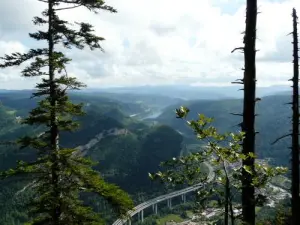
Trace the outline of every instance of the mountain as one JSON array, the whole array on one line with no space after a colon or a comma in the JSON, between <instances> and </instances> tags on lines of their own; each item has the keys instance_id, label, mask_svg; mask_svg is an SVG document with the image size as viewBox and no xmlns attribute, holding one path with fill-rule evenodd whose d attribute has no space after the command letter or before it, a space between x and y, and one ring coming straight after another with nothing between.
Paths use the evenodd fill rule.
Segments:
<instances>
[{"instance_id":1,"label":"mountain","mask_svg":"<svg viewBox=\"0 0 300 225\"><path fill-rule=\"evenodd\" d=\"M142 95L147 96L145 95L159 96L163 98L167 98L166 97L174 99L174 98L191 100L189 99L218 99L229 98L233 96L224 95L224 93L220 93L213 88L201 87L197 87L185 85L166 85L152 86L144 85L146 86L126 87L107 88L100 90L94 89L86 91L99 92L99 93L103 92L117 94L133 94L141 96ZM156 99L159 101L159 98Z\"/></svg>"},{"instance_id":2,"label":"mountain","mask_svg":"<svg viewBox=\"0 0 300 225\"><path fill-rule=\"evenodd\" d=\"M76 118L81 124L80 129L74 133L61 133L61 145L67 147L76 147L80 153L98 162L95 168L109 181L117 184L130 193L135 200L138 193L146 193L149 198L164 192L163 186L152 182L148 178L148 172L158 171L160 162L170 159L183 153L184 146L189 145L196 149L202 143L195 139L193 132L185 125L184 121L177 119L174 110L183 104L191 110L189 118L197 118L197 113L202 113L209 117L215 117L214 125L222 132L227 131L237 131L241 118L230 114L242 112L242 100L229 98L198 100L200 99L185 100L177 96L184 96L184 91L173 96L166 96L157 92L141 94L137 93L108 93L106 89L105 93L96 91L83 93L71 92L71 99L76 102L83 102L86 116ZM261 133L257 134L257 151L260 158L271 157L274 165L289 165L289 150L290 138L279 141L276 145L270 145L275 139L287 133L291 126L288 118L291 114L291 108L284 104L290 102L290 97L286 95L272 95L263 97L257 106L257 130ZM30 91L0 92L0 141L14 140L25 134L38 134L42 131L42 127L30 127L20 124L20 119L27 115L28 111L36 105L36 99L30 99ZM16 192L23 190L26 183L13 181L14 182L0 182L0 224L19 224L27 218L23 203L29 198L30 188L16 198ZM0 170L14 167L17 160L32 161L35 157L34 152L28 149L18 150L16 146L5 145L0 148Z\"/></svg>"},{"instance_id":3,"label":"mountain","mask_svg":"<svg viewBox=\"0 0 300 225\"><path fill-rule=\"evenodd\" d=\"M291 127L290 117L291 115L291 109L286 103L290 102L290 97L287 95L274 95L262 97L262 100L257 103L257 108L256 127L258 131L256 145L258 156L262 158L272 158L275 165L288 165L290 158L290 151L288 148L290 144L290 138L288 137L279 141L275 145L270 144L283 135L288 134ZM175 105L167 107L161 115L154 120L157 122L168 125L181 132L193 143L198 143L200 142L195 140L192 130L188 127L184 121L176 118L175 109L182 105L186 106L191 110L188 119L197 119L198 113L214 118L213 124L218 128L220 132L233 131L238 131L240 126L236 126L242 121L240 116L231 115L230 113L241 113L242 109L242 100L238 99L229 99L227 100L206 100L184 101Z\"/></svg>"},{"instance_id":4,"label":"mountain","mask_svg":"<svg viewBox=\"0 0 300 225\"><path fill-rule=\"evenodd\" d=\"M176 103L182 99L180 98L168 96L163 95L158 92L153 93L125 92L114 92L109 89L106 93L104 90L100 91L91 91L83 92L85 96L101 96L102 98L106 98L125 103L130 104L137 104L142 105L146 107L151 107L162 108ZM83 95L82 92L81 95Z\"/></svg>"},{"instance_id":5,"label":"mountain","mask_svg":"<svg viewBox=\"0 0 300 225\"><path fill-rule=\"evenodd\" d=\"M154 99L129 95L122 94L121 100L112 97L89 93L81 94L73 92L70 98L76 102L83 102L86 116L75 118L82 124L77 131L70 133L61 133L61 147L76 147L80 153L96 161L95 169L99 171L106 180L115 183L128 192L136 199L137 193L144 192L149 199L151 195L159 195L165 191L162 185L152 182L148 177L148 172L157 172L160 162L180 155L183 137L175 130L169 126L160 124L155 125L146 123L130 115L137 114L145 116L156 112L156 107L161 110L163 106L147 105L151 100L154 104ZM27 91L12 92L0 92L0 142L14 140L26 134L37 135L43 131L42 127L21 125L20 121L37 103L37 99L29 99L31 92ZM23 181L19 182L15 179L0 181L0 224L23 224L27 219L25 204L29 197L31 192L30 188L25 188L28 183ZM16 145L3 145L0 149L0 170L8 169L15 166L17 160L33 161L36 157L35 151L28 149L19 150ZM84 196L85 200L93 205L95 199L91 196ZM168 98L164 98L166 102L170 102ZM127 100L131 98L136 100ZM104 210L96 206L100 210Z\"/></svg>"},{"instance_id":6,"label":"mountain","mask_svg":"<svg viewBox=\"0 0 300 225\"><path fill-rule=\"evenodd\" d=\"M112 179L115 183L124 185L125 189L132 193L136 190L149 185L148 172L154 172L158 170L158 166L160 162L180 154L181 148L182 136L171 127L164 125L150 125L139 120L134 117L130 117L129 114L146 114L154 108L146 106L144 108L140 103L121 101L111 98L100 95L90 94L79 95L78 93L71 93L71 99L76 102L84 102L84 110L87 114L82 117L74 118L80 122L81 126L79 130L75 132L61 134L61 145L64 147L80 147L85 154L100 163L96 169L105 174L110 174L113 169L116 173L112 176L108 175L107 178ZM37 134L42 131L42 127L32 127L21 125L18 121L27 114L30 109L36 105L36 99L29 99L30 92L11 92L7 93L0 93L0 97L2 104L0 108L0 125L2 125L0 131L0 141L6 141L13 140L26 134ZM18 151L14 146L6 146L1 149L0 169L6 169L15 165L16 160L34 160L35 154L29 150ZM138 180L134 186L126 185L133 183L127 182L129 179L135 180L138 176ZM123 93L123 98L128 98Z\"/></svg>"},{"instance_id":7,"label":"mountain","mask_svg":"<svg viewBox=\"0 0 300 225\"><path fill-rule=\"evenodd\" d=\"M122 94L118 93L94 92L82 92L74 91L70 93L70 99L75 102L79 103L81 102L85 103L85 109L89 108L90 104L93 104L94 109L96 106L98 111L99 110L103 111L107 109L115 108L120 110L125 113L129 117L133 117L139 119L146 118L154 114L160 114L162 109L170 105L175 104L182 99L168 97L157 94L153 94L149 95L145 94L123 93ZM30 110L36 106L39 99L31 98L31 91L26 90L24 91L14 91L0 92L0 102L7 107L14 109L17 112L17 116L26 116Z\"/></svg>"},{"instance_id":8,"label":"mountain","mask_svg":"<svg viewBox=\"0 0 300 225\"><path fill-rule=\"evenodd\" d=\"M115 137L108 137L109 142L102 140L105 147L99 144L99 148L109 148L110 142L114 142L110 145L117 147L118 141L122 140L118 145L125 146L127 141L138 149L133 151L141 151L141 144L144 140L145 134L150 132L155 127L166 125L173 128L173 135L181 140L177 133L180 132L184 135L184 141L194 144L199 142L194 140L194 136L190 129L185 125L184 121L176 119L174 110L181 105L189 107L191 111L189 118L196 118L198 113L202 113L215 119L214 125L222 132L227 131L236 131L240 128L236 125L241 122L241 117L232 115L229 113L240 113L242 109L242 101L238 99L206 100L184 100L176 98L166 97L158 104L154 106L155 100L153 96L142 94L123 93L121 94L104 94L99 92L79 94L75 92L71 94L71 99L77 102L84 102L84 108L86 112L86 116L78 118L81 124L81 128L78 132L63 134L62 143L65 146L74 147L86 144L102 132L106 132L111 129L124 129L128 130L128 135L124 138L120 136L117 142ZM262 97L262 101L258 102L257 107L258 116L256 121L259 134L257 136L257 151L260 157L271 157L276 165L288 165L289 161L289 152L288 148L290 139L286 138L273 145L270 144L281 136L288 133L290 128L289 117L292 114L290 108L284 104L289 102L290 98L288 95L271 95ZM38 132L39 128L32 128L21 126L17 121L18 116L24 117L30 109L36 105L36 100L29 98L31 92L25 91L13 92L0 93L0 97L2 104L2 111L0 110L1 123L3 123L0 130L0 140L9 140L20 136L25 133ZM6 153L6 157L2 157L3 163L0 164L9 166L19 156L14 153ZM156 118L150 118L154 114L160 115ZM18 153L27 158L27 153ZM148 118L142 121L138 119L142 118ZM144 115L139 117L133 115ZM93 154L97 160L97 155ZM155 131L160 133L159 129Z\"/></svg>"},{"instance_id":9,"label":"mountain","mask_svg":"<svg viewBox=\"0 0 300 225\"><path fill-rule=\"evenodd\" d=\"M168 97L172 99L199 100L218 100L222 99L243 98L243 92L238 90L242 87L237 85L223 86L183 85L174 84L176 85L158 85L154 86L148 85L141 86L123 87L114 87L99 89L87 89L83 91L86 93L102 93L119 95L126 94L127 97L130 94L137 96L161 96L155 100L160 103L160 98ZM264 87L257 87L257 96L260 97L277 94L281 92L287 92L292 90L289 86L279 85L274 86Z\"/></svg>"}]
</instances>

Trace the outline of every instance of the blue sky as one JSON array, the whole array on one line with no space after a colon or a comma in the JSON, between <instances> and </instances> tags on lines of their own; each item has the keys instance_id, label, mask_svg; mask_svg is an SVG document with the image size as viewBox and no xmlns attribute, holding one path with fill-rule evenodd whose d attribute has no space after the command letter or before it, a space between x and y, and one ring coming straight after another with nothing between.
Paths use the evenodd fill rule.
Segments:
<instances>
[{"instance_id":1,"label":"blue sky","mask_svg":"<svg viewBox=\"0 0 300 225\"><path fill-rule=\"evenodd\" d=\"M64 12L60 16L71 21L79 20L92 23L95 27L96 33L107 39L101 44L106 52L83 50L66 50L66 54L74 59L68 67L68 73L81 79L91 87L114 86L129 86L133 85L181 83L203 85L230 85L230 82L242 77L243 57L240 53L230 54L231 50L242 45L242 34L245 24L245 0L151 0L107 0L106 3L111 5L118 9L118 14L101 13L96 15L82 8ZM292 8L296 7L300 11L300 0L258 0L260 13L258 19L258 33L257 48L261 51L257 52L257 66L258 86L264 86L282 84L287 84L287 80L292 76L291 57L291 36L285 36L292 30L291 15ZM36 0L0 0L0 13L2 17L0 23L0 55L16 51L26 52L30 47L42 46L42 44L28 39L28 33L36 30L31 21L34 15L39 15L46 5ZM20 78L20 69L16 68L9 69L0 71L0 88L30 88L40 80ZM21 2L24 7L19 7Z\"/></svg>"}]
</instances>

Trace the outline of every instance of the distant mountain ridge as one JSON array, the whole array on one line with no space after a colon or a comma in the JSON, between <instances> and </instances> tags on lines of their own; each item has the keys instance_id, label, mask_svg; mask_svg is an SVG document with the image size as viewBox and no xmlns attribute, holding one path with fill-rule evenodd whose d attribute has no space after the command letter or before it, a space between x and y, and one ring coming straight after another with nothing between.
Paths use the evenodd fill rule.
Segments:
<instances>
[{"instance_id":1,"label":"distant mountain ridge","mask_svg":"<svg viewBox=\"0 0 300 225\"><path fill-rule=\"evenodd\" d=\"M215 117L214 125L221 131L237 131L242 118L229 113L240 113L242 109L242 100L238 98L233 98L220 94L211 94L212 99L204 99L208 93L203 89L199 92L196 86L189 91L184 88L169 91L163 87L155 88L146 94L142 87L136 93L134 88L128 92L111 93L106 90L100 91L91 90L80 92L71 92L70 97L72 101L84 103L85 116L76 118L81 124L80 129L73 133L61 133L61 147L78 147L89 157L99 163L94 168L104 175L105 179L119 185L124 189L134 195L141 192L155 194L154 191L160 192L165 190L157 183L151 182L148 177L148 172L155 172L161 169L159 163L180 155L188 144L193 145L197 151L203 142L196 140L193 133L182 120L176 118L175 109L182 105L189 107L191 111L189 118L197 118L197 113L202 113L209 117ZM275 139L289 132L291 125L288 117L292 114L290 107L284 104L290 102L290 95L286 94L275 95L273 91L274 95L263 96L261 101L257 103L257 131L261 132L257 136L257 152L260 158L271 157L275 165L289 165L289 151L290 139L283 139L275 145L270 145ZM39 127L28 127L19 123L19 116L22 118L28 115L28 111L35 106L38 99L30 99L31 90L20 91L0 91L0 141L13 140L26 134L39 134L43 129ZM0 202L5 204L0 205L0 214L4 212L9 214L9 219L17 224L24 219L24 211L23 202L14 205L16 200L12 200L15 191L22 190L24 183L19 183L16 187L14 182L0 185ZM14 146L2 146L0 150L0 170L15 166L17 160L32 161L36 155L28 149L20 151ZM16 207L22 218L16 218L15 214L10 214ZM231 89L224 88L223 92ZM111 132L118 135L110 135ZM198 93L207 93L202 95Z\"/></svg>"},{"instance_id":2,"label":"distant mountain ridge","mask_svg":"<svg viewBox=\"0 0 300 225\"><path fill-rule=\"evenodd\" d=\"M134 93L140 95L144 94L153 95L158 95L187 100L200 99L206 99L210 100L239 98L243 98L243 92L238 90L242 87L237 85L223 86L207 86L175 85L158 85L154 86L148 85L143 86L123 87L116 87L97 89L96 88L90 89L85 89L84 92L97 92L102 93L102 92L119 94L124 93ZM276 85L268 87L257 87L257 96L260 97L276 94L282 92L287 92L291 89L289 86L281 85Z\"/></svg>"},{"instance_id":3,"label":"distant mountain ridge","mask_svg":"<svg viewBox=\"0 0 300 225\"><path fill-rule=\"evenodd\" d=\"M71 133L67 132L61 132L61 147L80 147L85 150L88 145L90 149L84 153L101 164L95 167L100 171L106 173L112 169L122 171L122 174L128 174L126 178L121 176L108 177L115 183L120 184L130 192L137 188L145 188L151 183L148 177L148 172L154 172L159 169L160 162L179 155L181 151L182 136L171 127L164 125L150 125L129 116L132 113L146 113L153 108L147 108L145 103L126 102L101 96L85 94L83 95L71 94L71 100L78 102L84 102L84 109L86 116L74 118L79 121L81 125L79 130ZM18 117L23 117L27 115L28 111L36 105L36 99L32 99L17 92L0 94L0 100L2 104L0 107L0 118L2 125L0 132L0 141L5 141L14 140L26 134L39 134L43 129L39 127L32 128L18 123ZM17 160L33 160L35 156L31 150L15 151L8 146L1 149L0 169L5 169L15 166ZM125 135L109 135L110 130L116 133L121 132ZM127 180L134 179L139 176L139 182L127 182ZM135 187L131 184L136 183Z\"/></svg>"},{"instance_id":4,"label":"distant mountain ridge","mask_svg":"<svg viewBox=\"0 0 300 225\"><path fill-rule=\"evenodd\" d=\"M258 156L262 158L273 158L273 162L277 165L289 165L290 156L290 151L288 147L290 146L290 138L284 138L274 145L270 144L283 135L290 133L291 125L290 119L291 113L290 106L285 103L290 102L290 95L271 95L260 98L263 99L257 103L256 111L258 115L256 118L256 128L258 132L256 143ZM186 136L191 138L195 137L191 129L186 125L184 121L176 118L175 109L182 105L187 107L191 110L188 119L197 119L199 113L214 118L213 124L218 128L220 132L236 131L240 130L239 124L243 119L239 116L232 115L231 113L242 113L242 99L230 99L228 100L205 100L183 101L180 103L166 108L160 116L152 120L168 125L181 132ZM196 139L194 143L200 143Z\"/></svg>"},{"instance_id":5,"label":"distant mountain ridge","mask_svg":"<svg viewBox=\"0 0 300 225\"><path fill-rule=\"evenodd\" d=\"M174 110L181 105L185 105L189 107L191 111L191 118L195 118L198 113L202 113L209 117L214 117L216 126L222 131L235 131L240 128L236 125L240 123L241 117L230 115L230 113L240 113L242 110L242 99L185 100L175 97L161 97L159 93L155 94L120 93L94 92L88 92L83 94L75 93L71 93L71 99L77 102L84 102L87 115L81 118L83 136L80 133L68 134L66 140L71 140L71 135L74 141L65 143L74 147L83 143L86 143L102 130L116 127L121 129L126 127L136 131L146 129L149 125L157 123L167 125L189 137L193 136L189 128L185 125L183 121L176 119ZM257 103L257 129L260 133L257 137L258 153L263 157L273 157L278 163L287 165L289 160L289 138L282 140L275 145L270 145L275 139L289 132L290 127L289 116L291 116L291 109L285 104L290 102L291 98L288 91L283 91L271 95L262 97L262 101ZM0 93L0 100L10 113L14 113L9 118L15 119L16 116L26 116L29 110L36 105L36 100L28 98L30 95L28 91L26 96L23 92L13 92L9 93ZM5 135L10 137L14 134L8 130ZM23 128L13 132L25 132L27 128ZM140 118L147 118L144 123L137 120ZM279 90L283 89L279 86L272 90ZM157 118L151 116L156 114Z\"/></svg>"},{"instance_id":6,"label":"distant mountain ridge","mask_svg":"<svg viewBox=\"0 0 300 225\"><path fill-rule=\"evenodd\" d=\"M107 97L120 100L120 95L125 94L131 99L138 96L145 98L164 97L164 98L168 97L172 101L179 99L189 100L198 99L206 99L210 100L239 98L243 98L243 92L239 91L242 87L237 85L217 86L208 86L182 85L143 85L139 86L112 87L90 88L83 89L79 91L75 90L70 92L72 94L77 94L81 95L86 94L100 94L104 97ZM286 85L274 85L267 87L259 87L258 85L256 92L258 97L261 97L270 95L287 94L291 92L290 86ZM0 89L0 95L7 94L12 95L10 94L14 93L18 95L23 94L29 95L36 90L32 89L18 90L12 90ZM125 101L127 99L122 99Z\"/></svg>"}]
</instances>

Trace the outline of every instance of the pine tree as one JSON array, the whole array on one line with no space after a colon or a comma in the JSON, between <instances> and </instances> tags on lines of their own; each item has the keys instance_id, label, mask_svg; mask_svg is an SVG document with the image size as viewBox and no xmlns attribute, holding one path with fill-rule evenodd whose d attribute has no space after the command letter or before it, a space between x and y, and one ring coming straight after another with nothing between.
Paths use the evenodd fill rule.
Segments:
<instances>
[{"instance_id":1,"label":"pine tree","mask_svg":"<svg viewBox=\"0 0 300 225\"><path fill-rule=\"evenodd\" d=\"M77 153L75 149L64 148L60 146L60 132L73 131L80 125L72 119L76 116L83 115L82 104L74 104L70 102L67 94L67 90L76 90L85 86L75 78L68 76L66 68L71 59L66 57L57 47L63 46L68 49L74 47L80 49L87 47L91 49L102 49L100 43L104 38L94 35L92 24L76 22L77 28L67 21L60 19L57 11L66 10L78 7L84 7L91 11L96 13L102 10L114 13L118 12L113 7L107 6L103 0L37 0L47 4L47 8L42 13L42 17L34 17L33 21L34 25L48 25L47 31L38 31L28 35L38 41L47 41L47 47L32 49L25 54L15 53L2 57L3 62L0 67L4 68L14 66L18 66L30 60L29 65L21 72L24 77L41 77L41 83L36 84L36 91L32 96L40 98L38 105L22 123L29 125L37 125L45 128L45 132L37 137L24 137L19 142L22 148L32 148L37 150L37 159L32 162L19 162L16 168L2 173L2 177L7 177L19 175L27 176L31 179L35 179L35 196L30 205L32 220L29 224L70 225L103 224L101 218L89 207L85 206L80 197L80 192L88 192L97 193L109 202L118 214L123 215L134 205L129 196L115 185L106 183L97 172L92 169L93 162Z\"/></svg>"}]
</instances>

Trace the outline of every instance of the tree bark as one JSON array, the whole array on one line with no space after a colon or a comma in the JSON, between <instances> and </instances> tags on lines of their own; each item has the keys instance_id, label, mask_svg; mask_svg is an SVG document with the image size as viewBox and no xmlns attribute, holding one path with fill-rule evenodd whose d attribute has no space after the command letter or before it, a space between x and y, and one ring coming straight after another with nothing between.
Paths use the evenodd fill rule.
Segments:
<instances>
[{"instance_id":1,"label":"tree bark","mask_svg":"<svg viewBox=\"0 0 300 225\"><path fill-rule=\"evenodd\" d=\"M231 225L234 225L235 223L235 217L234 213L232 200L233 200L230 192L230 197L229 201L230 207L230 211Z\"/></svg>"},{"instance_id":2,"label":"tree bark","mask_svg":"<svg viewBox=\"0 0 300 225\"><path fill-rule=\"evenodd\" d=\"M54 50L53 29L54 17L53 19L54 14L53 5L54 7L53 1L48 1L48 14L49 12L48 19L49 19L48 24L49 24L48 31L48 43L49 51L48 55L49 61L49 71L50 93L50 102L51 106L50 113L50 135L51 157L52 162L51 171L51 179L54 197L58 202L60 197L59 185L58 187L59 179L59 168L58 155L59 147L57 119L56 111L55 109L57 101L56 92L56 87L54 79L55 78L54 55ZM61 211L60 204L53 206L52 219L54 225L59 225L60 221Z\"/></svg>"},{"instance_id":3,"label":"tree bark","mask_svg":"<svg viewBox=\"0 0 300 225\"><path fill-rule=\"evenodd\" d=\"M242 131L245 132L245 137L242 144L244 154L247 155L250 153L255 153L255 115L256 93L256 64L255 66L256 52L255 46L256 38L257 8L257 0L247 0L246 21L246 26L244 40L244 60L245 64L244 79L244 91L243 114ZM243 222L248 225L255 225L255 191L254 187L252 183L253 176L247 172L243 168L242 191L242 208ZM248 167L254 172L254 158L248 157L247 159L243 160L242 165Z\"/></svg>"},{"instance_id":4,"label":"tree bark","mask_svg":"<svg viewBox=\"0 0 300 225\"><path fill-rule=\"evenodd\" d=\"M292 191L292 225L299 225L300 223L299 214L300 216L299 201L299 84L298 86L299 76L298 45L297 22L297 16L296 11L297 10L293 9L293 15L292 13L293 19L293 58L294 56L293 65L294 75L292 80L293 82L293 91L292 112L293 110L292 121L293 125L292 129Z\"/></svg>"},{"instance_id":5,"label":"tree bark","mask_svg":"<svg viewBox=\"0 0 300 225\"><path fill-rule=\"evenodd\" d=\"M229 219L228 221L229 215L229 196L230 192L229 181L228 177L226 175L225 191L225 206L224 221L224 225L229 225Z\"/></svg>"}]
</instances>

